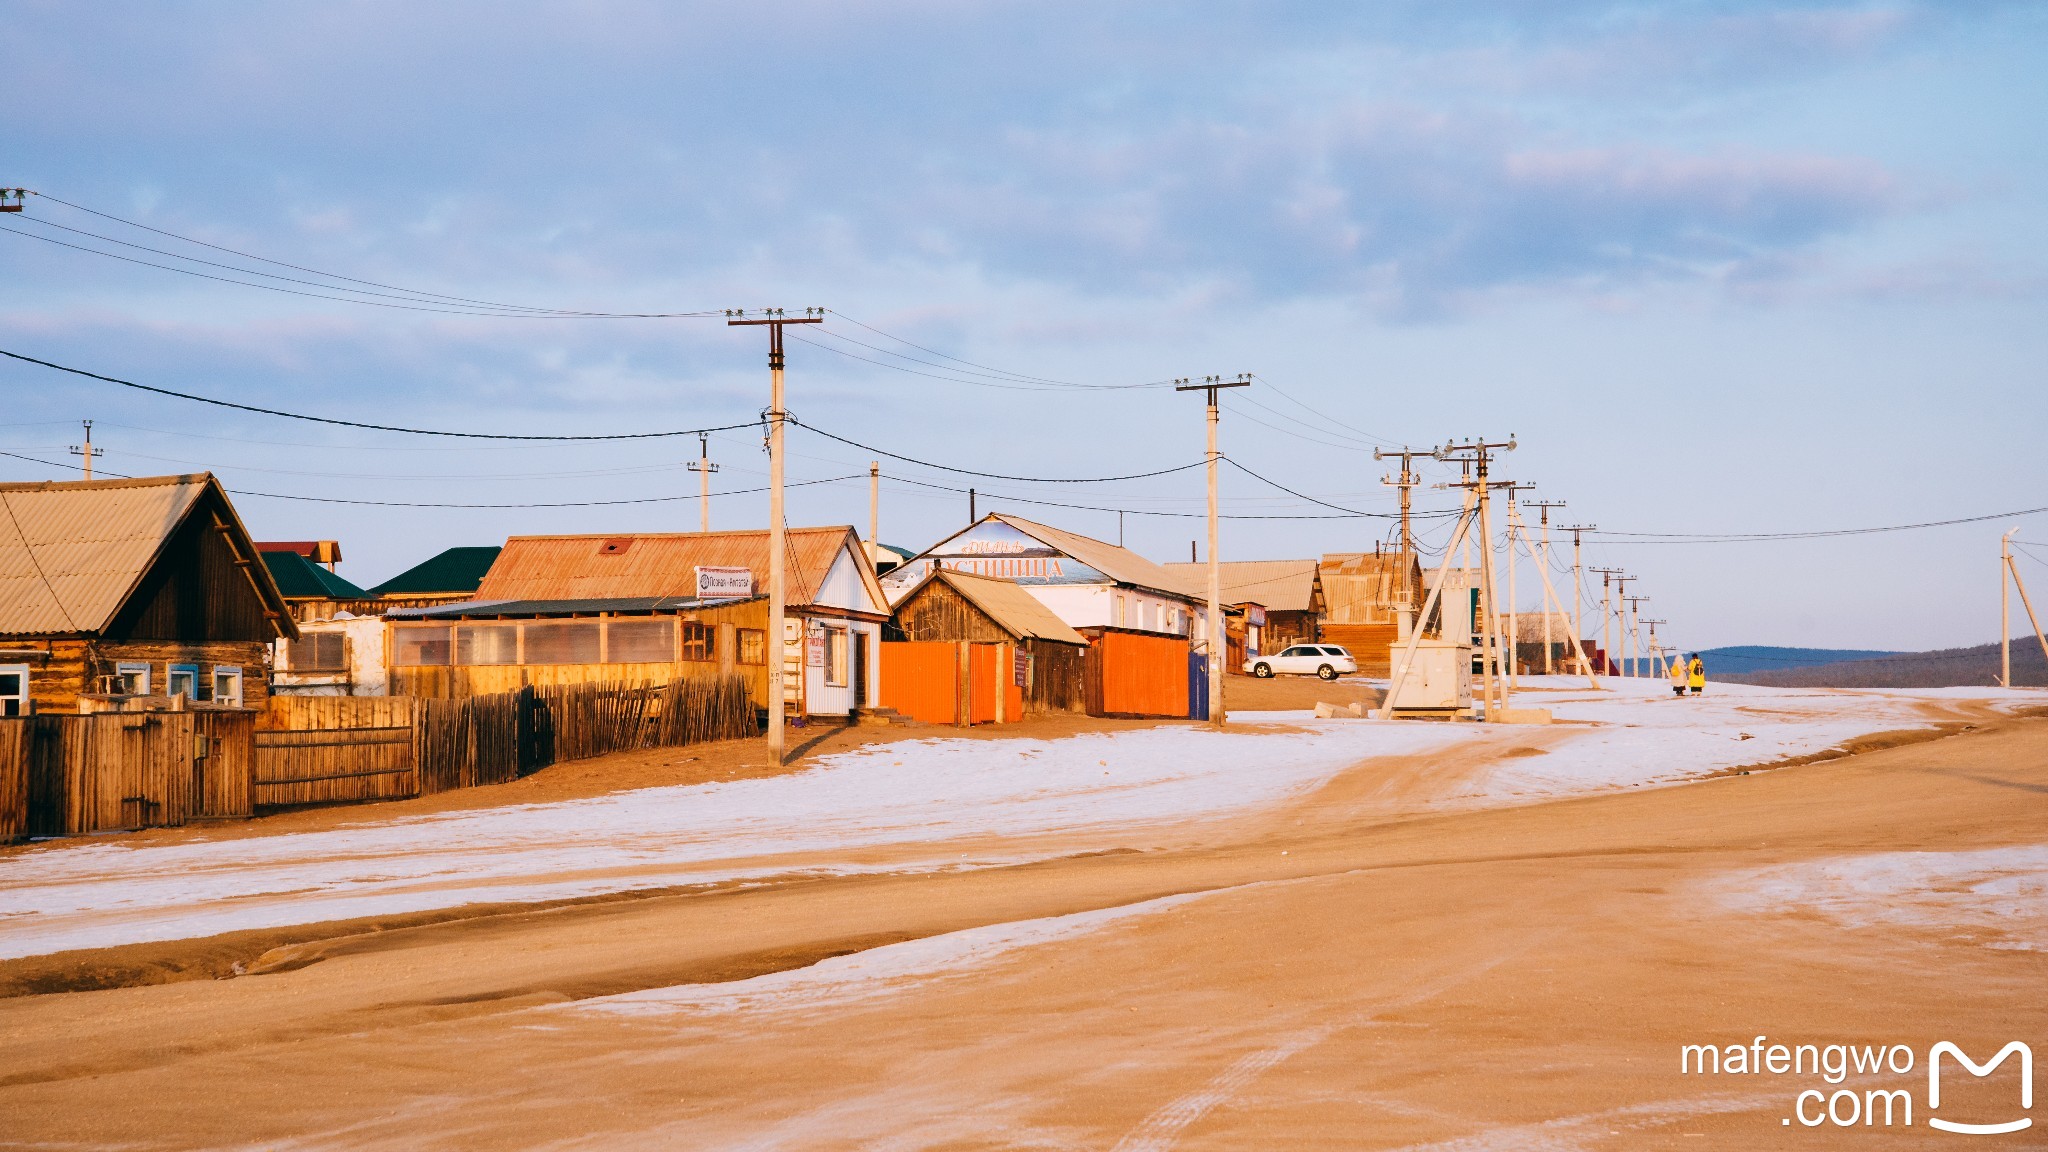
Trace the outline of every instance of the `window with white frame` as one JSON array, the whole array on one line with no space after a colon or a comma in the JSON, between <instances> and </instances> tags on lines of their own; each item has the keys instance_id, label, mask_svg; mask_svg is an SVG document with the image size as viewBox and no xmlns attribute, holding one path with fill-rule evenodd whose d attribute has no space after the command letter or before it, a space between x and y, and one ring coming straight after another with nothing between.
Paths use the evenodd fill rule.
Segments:
<instances>
[{"instance_id":1,"label":"window with white frame","mask_svg":"<svg viewBox=\"0 0 2048 1152\"><path fill-rule=\"evenodd\" d=\"M129 695L149 695L151 687L151 667L148 663L138 662L118 662L115 667L115 689L118 694Z\"/></svg>"},{"instance_id":2,"label":"window with white frame","mask_svg":"<svg viewBox=\"0 0 2048 1152\"><path fill-rule=\"evenodd\" d=\"M243 669L239 666L215 666L212 675L212 699L217 704L230 707L241 707L243 703Z\"/></svg>"},{"instance_id":3,"label":"window with white frame","mask_svg":"<svg viewBox=\"0 0 2048 1152\"><path fill-rule=\"evenodd\" d=\"M0 665L0 716L11 717L28 715L31 711L30 682L30 670L27 664Z\"/></svg>"},{"instance_id":4,"label":"window with white frame","mask_svg":"<svg viewBox=\"0 0 2048 1152\"><path fill-rule=\"evenodd\" d=\"M826 684L834 686L843 686L849 683L848 657L849 653L848 633L845 628L828 627L824 630L825 650L824 667Z\"/></svg>"},{"instance_id":5,"label":"window with white frame","mask_svg":"<svg viewBox=\"0 0 2048 1152\"><path fill-rule=\"evenodd\" d=\"M172 696L184 695L188 700L198 700L199 667L195 664L167 664L166 694Z\"/></svg>"}]
</instances>

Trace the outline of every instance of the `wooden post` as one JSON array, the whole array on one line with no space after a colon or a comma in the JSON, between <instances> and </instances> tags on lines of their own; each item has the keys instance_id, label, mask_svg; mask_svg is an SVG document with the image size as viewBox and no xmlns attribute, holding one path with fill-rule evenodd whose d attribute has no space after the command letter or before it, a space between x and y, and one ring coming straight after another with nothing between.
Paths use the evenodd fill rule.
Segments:
<instances>
[{"instance_id":1,"label":"wooden post","mask_svg":"<svg viewBox=\"0 0 2048 1152\"><path fill-rule=\"evenodd\" d=\"M879 461L871 461L869 473L870 485L870 529L869 540L873 559L879 561Z\"/></svg>"},{"instance_id":2,"label":"wooden post","mask_svg":"<svg viewBox=\"0 0 2048 1152\"><path fill-rule=\"evenodd\" d=\"M956 727L969 728L972 723L972 672L971 641L956 641L956 685L955 689L956 703Z\"/></svg>"},{"instance_id":3,"label":"wooden post","mask_svg":"<svg viewBox=\"0 0 2048 1152\"><path fill-rule=\"evenodd\" d=\"M2009 577L2013 571L2010 549L2010 537L2019 530L2016 526L2001 537L2000 583L2001 587L2000 638L2001 670L2000 685L2011 688L2010 645Z\"/></svg>"},{"instance_id":4,"label":"wooden post","mask_svg":"<svg viewBox=\"0 0 2048 1152\"><path fill-rule=\"evenodd\" d=\"M2023 607L2043 652L2044 662L2048 662L2048 634L2044 634L2042 627L2031 605L2030 599L2015 563L2008 557L2008 566L2013 582L2019 593Z\"/></svg>"}]
</instances>

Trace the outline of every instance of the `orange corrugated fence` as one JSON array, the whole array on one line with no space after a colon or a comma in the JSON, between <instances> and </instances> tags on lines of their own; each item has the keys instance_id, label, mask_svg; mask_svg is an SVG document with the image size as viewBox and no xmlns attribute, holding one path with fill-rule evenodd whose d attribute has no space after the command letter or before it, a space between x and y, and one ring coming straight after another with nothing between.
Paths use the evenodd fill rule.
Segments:
<instances>
[{"instance_id":1,"label":"orange corrugated fence","mask_svg":"<svg viewBox=\"0 0 2048 1152\"><path fill-rule=\"evenodd\" d=\"M952 724L956 722L957 643L943 641L925 642L886 642L880 645L881 704L913 719L933 724Z\"/></svg>"},{"instance_id":2,"label":"orange corrugated fence","mask_svg":"<svg viewBox=\"0 0 2048 1152\"><path fill-rule=\"evenodd\" d=\"M1100 685L1092 712L1099 715L1186 717L1188 713L1188 641L1180 638L1105 632L1094 643L1089 654L1092 677Z\"/></svg>"}]
</instances>

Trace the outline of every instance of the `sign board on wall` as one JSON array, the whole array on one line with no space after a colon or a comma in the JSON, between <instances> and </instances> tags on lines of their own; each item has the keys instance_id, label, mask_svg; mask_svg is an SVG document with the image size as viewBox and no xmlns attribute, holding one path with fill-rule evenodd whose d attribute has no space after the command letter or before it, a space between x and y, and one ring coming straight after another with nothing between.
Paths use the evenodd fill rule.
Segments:
<instances>
[{"instance_id":1,"label":"sign board on wall","mask_svg":"<svg viewBox=\"0 0 2048 1152\"><path fill-rule=\"evenodd\" d=\"M826 637L821 633L814 633L808 637L806 664L812 668L823 668L825 663Z\"/></svg>"},{"instance_id":2,"label":"sign board on wall","mask_svg":"<svg viewBox=\"0 0 2048 1152\"><path fill-rule=\"evenodd\" d=\"M1014 654L1014 681L1016 688L1029 688L1031 664L1033 658L1032 654L1018 649Z\"/></svg>"},{"instance_id":3,"label":"sign board on wall","mask_svg":"<svg viewBox=\"0 0 2048 1152\"><path fill-rule=\"evenodd\" d=\"M752 569L741 567L695 566L696 599L745 598L753 595Z\"/></svg>"}]
</instances>

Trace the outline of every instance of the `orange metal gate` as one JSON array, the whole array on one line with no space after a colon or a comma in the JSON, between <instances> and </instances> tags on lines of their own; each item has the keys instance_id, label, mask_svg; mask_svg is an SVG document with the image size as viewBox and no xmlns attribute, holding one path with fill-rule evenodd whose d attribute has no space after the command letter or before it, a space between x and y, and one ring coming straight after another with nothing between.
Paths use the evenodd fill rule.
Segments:
<instances>
[{"instance_id":1,"label":"orange metal gate","mask_svg":"<svg viewBox=\"0 0 2048 1152\"><path fill-rule=\"evenodd\" d=\"M1180 638L1107 631L1094 640L1088 653L1087 682L1089 713L1096 716L1187 717L1189 710L1188 687L1188 641Z\"/></svg>"}]
</instances>

